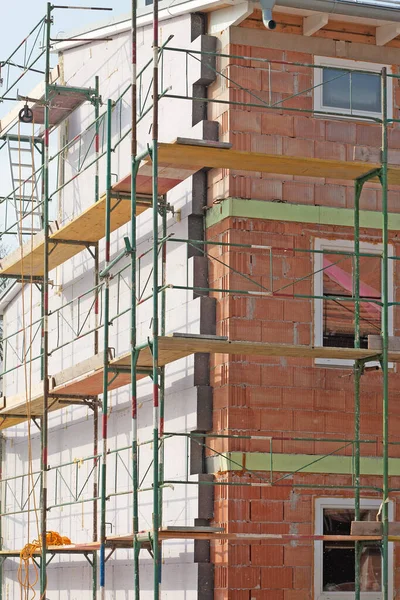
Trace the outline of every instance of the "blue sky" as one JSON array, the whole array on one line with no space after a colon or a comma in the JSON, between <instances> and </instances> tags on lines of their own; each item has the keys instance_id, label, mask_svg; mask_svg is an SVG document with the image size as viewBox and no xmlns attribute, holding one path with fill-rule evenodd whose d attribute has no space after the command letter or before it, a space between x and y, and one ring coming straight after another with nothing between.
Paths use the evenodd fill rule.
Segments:
<instances>
[{"instance_id":1,"label":"blue sky","mask_svg":"<svg viewBox=\"0 0 400 600\"><path fill-rule=\"evenodd\" d=\"M6 7L2 12L2 34L0 38L0 61L7 59L13 51L46 13L46 0L5 0ZM61 37L81 27L100 22L107 22L119 15L129 13L131 6L131 0L67 0L59 4L87 7L93 6L98 7L112 7L113 11L65 10L59 9L53 11L54 24L52 28L52 37ZM4 102L0 107L0 117L12 108L12 103ZM20 93L28 93L29 89L24 89L25 85L21 82L19 86ZM2 76L6 77L4 70Z\"/></svg>"},{"instance_id":2,"label":"blue sky","mask_svg":"<svg viewBox=\"0 0 400 600\"><path fill-rule=\"evenodd\" d=\"M2 34L0 38L0 62L6 60L34 27L46 14L47 2L43 0L4 0L5 7L2 12ZM118 16L129 13L131 9L131 0L63 0L60 4L79 6L113 7L113 11L65 10L59 9L53 11L54 23L52 29L52 37L59 38L82 27L101 22L108 22ZM10 193L11 188L9 177L8 156L5 148L0 153L0 194ZM9 95L16 96L17 90L20 95L28 94L43 77L39 74L25 76L16 86ZM15 102L5 101L0 104L0 118L13 109ZM7 69L3 68L1 75L5 81L0 89L0 94L4 94L8 88L6 84L7 74ZM12 82L21 72L14 69L12 76ZM56 63L58 57L52 56L52 64ZM43 69L43 62L36 67ZM20 54L17 60L22 60ZM0 211L0 222L2 216Z\"/></svg>"}]
</instances>

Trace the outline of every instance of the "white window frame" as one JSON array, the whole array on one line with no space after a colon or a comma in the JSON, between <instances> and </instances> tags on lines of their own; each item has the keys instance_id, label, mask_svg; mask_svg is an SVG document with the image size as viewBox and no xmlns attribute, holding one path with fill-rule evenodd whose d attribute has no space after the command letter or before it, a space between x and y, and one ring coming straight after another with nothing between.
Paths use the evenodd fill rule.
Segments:
<instances>
[{"instance_id":1,"label":"white window frame","mask_svg":"<svg viewBox=\"0 0 400 600\"><path fill-rule=\"evenodd\" d=\"M323 297L323 260L324 254L320 251L325 250L354 252L354 242L350 240L334 240L315 238L314 247L317 251L314 256L314 345L318 347L323 347L323 299L317 299ZM353 366L354 361L347 359L319 358L315 358L315 364L338 366ZM394 286L394 269L393 260L388 260L388 281L389 285L388 296L388 302L393 302ZM383 244L373 244L365 242L360 242L360 252L381 254L383 249ZM389 336L393 336L393 307L389 307L388 314ZM393 256L394 250L392 245L388 245L388 253L389 257ZM368 366L378 365L378 363L370 362ZM393 363L389 363L389 368L394 368Z\"/></svg>"},{"instance_id":2,"label":"white window frame","mask_svg":"<svg viewBox=\"0 0 400 600\"><path fill-rule=\"evenodd\" d=\"M345 592L323 591L323 540L314 542L314 596L315 600L354 600L354 592ZM317 498L315 501L315 535L323 535L323 509L329 508L334 509L355 509L354 499L350 498ZM388 569L389 573L389 598L393 598L393 543L389 543ZM366 499L360 498L360 509L379 509L381 504L381 499ZM361 593L361 600L382 600L382 592L365 592ZM389 501L388 506L389 520L393 521L393 503Z\"/></svg>"},{"instance_id":3,"label":"white window frame","mask_svg":"<svg viewBox=\"0 0 400 600\"><path fill-rule=\"evenodd\" d=\"M334 112L349 118L354 118L352 115L376 118L382 118L382 112L362 111L358 111L354 110L328 106L323 105L323 68L316 68L314 71L314 110L319 111ZM386 66L388 74L392 73L392 68L388 65L382 65L375 63L348 60L331 57L315 57L314 64L323 67L329 67L367 71L374 73L381 73L382 68ZM393 118L393 82L392 78L387 78L388 118ZM327 117L331 118L332 114Z\"/></svg>"}]
</instances>

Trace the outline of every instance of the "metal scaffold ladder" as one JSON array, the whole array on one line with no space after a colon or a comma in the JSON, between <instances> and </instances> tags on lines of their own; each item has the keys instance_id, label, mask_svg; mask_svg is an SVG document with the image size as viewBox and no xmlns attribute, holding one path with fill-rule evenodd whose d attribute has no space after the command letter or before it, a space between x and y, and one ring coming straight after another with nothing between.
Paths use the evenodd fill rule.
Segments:
<instances>
[{"instance_id":1,"label":"metal scaffold ladder","mask_svg":"<svg viewBox=\"0 0 400 600\"><path fill-rule=\"evenodd\" d=\"M6 139L8 150L10 172L12 187L11 199L13 207L15 211L15 219L19 240L23 235L34 234L43 229L43 204L41 201L41 193L40 172L37 172L36 158L41 150L38 145L43 141L31 136L7 135Z\"/></svg>"}]
</instances>

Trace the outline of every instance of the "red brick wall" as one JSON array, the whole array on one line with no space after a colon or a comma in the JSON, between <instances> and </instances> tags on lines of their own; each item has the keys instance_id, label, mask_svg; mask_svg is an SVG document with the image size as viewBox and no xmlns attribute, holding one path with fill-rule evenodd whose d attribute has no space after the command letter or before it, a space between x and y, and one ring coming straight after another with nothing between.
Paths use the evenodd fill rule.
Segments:
<instances>
[{"instance_id":1,"label":"red brick wall","mask_svg":"<svg viewBox=\"0 0 400 600\"><path fill-rule=\"evenodd\" d=\"M380 162L381 126L363 122L342 121L293 112L290 108L313 110L313 69L289 64L257 62L254 58L314 64L314 54L250 45L229 44L220 49L225 53L249 57L244 59L222 58L218 67L229 80L221 76L209 91L211 98L233 102L262 104L264 102L281 103L282 110L272 110L262 107L230 106L226 104L209 104L209 118L220 122L220 139L231 143L234 149L272 154L310 157L351 161ZM354 203L353 184L347 181L277 175L266 173L220 170L211 171L209 178L209 204L227 197L236 197L352 208ZM375 45L375 28L335 22L330 23L317 32L314 37ZM367 184L361 199L361 209L379 210L382 201L378 184ZM400 129L398 123L389 127L389 163L400 165ZM301 35L302 18L285 15L276 15L278 23L277 31ZM400 211L400 188L393 188L389 195L389 211L396 212ZM242 23L241 27L265 30L257 10L254 15ZM394 117L399 117L400 91L398 80L393 80L393 97ZM388 46L400 47L400 40L394 40ZM298 96L285 100L303 90L309 90ZM397 73L397 66L393 65L392 70Z\"/></svg>"},{"instance_id":2,"label":"red brick wall","mask_svg":"<svg viewBox=\"0 0 400 600\"><path fill-rule=\"evenodd\" d=\"M309 90L283 103L281 110L244 106L209 104L209 118L220 121L221 140L231 142L235 149L262 153L355 161L380 162L381 130L379 125L322 118L296 113L291 108L313 109L313 72L311 68L279 63L259 63L256 58L314 64L314 54L279 48L254 42L250 33L247 45L228 44L220 48L223 52L245 56L245 59L220 59L219 68L231 81L220 77L209 90L210 98L245 103L279 102L302 90ZM313 360L304 358L227 356L213 355L212 384L214 388L214 431L225 434L273 436L273 451L278 453L323 454L338 448L340 444L316 439L354 438L354 382L351 369L316 366ZM268 297L218 293L217 333L231 339L308 345L313 343L313 301L309 299L292 299L289 294L313 295L313 256L298 249L313 249L315 238L352 240L352 228L251 219L229 218L210 228L207 233L212 241L273 246L273 285L281 294ZM216 600L310 600L313 596L313 541L302 540L297 542L221 543L213 548ZM218 486L215 498L215 524L224 526L228 532L255 533L293 533L310 535L314 533L314 499L323 496L353 497L355 493L334 487L352 485L351 476L296 474L283 481L283 486L270 487ZM352 182L219 169L209 172L209 205L228 197L347 208L354 206L354 186ZM222 262L210 261L210 287L241 290L260 290L259 284L268 289L271 283L269 253L262 250L216 247L209 252ZM380 456L382 451L382 379L380 371L368 371L361 378L361 437L374 443L361 445L362 456ZM338 57L345 44L375 45L375 27L331 21L312 37L337 41ZM395 373L390 375L390 440L400 442L400 377ZM264 440L220 440L212 442L217 451L269 452L269 443ZM276 14L277 33L302 36L302 17ZM363 189L360 207L365 210L381 210L380 185L368 183ZM393 124L389 129L389 162L400 165L400 127ZM233 483L266 482L270 473L259 473L257 477L238 472L230 475L220 473L221 480ZM258 10L239 27L265 31ZM389 191L389 211L400 211L400 187ZM381 231L361 230L362 241L380 243ZM394 117L400 116L400 87L393 81ZM381 478L363 476L361 486L381 486ZM397 233L390 236L396 255L400 254ZM390 447L390 456L400 457L400 445ZM395 314L395 335L400 335L400 318ZM400 48L400 40L392 40L387 48ZM391 486L400 488L400 478L391 478ZM349 447L336 452L350 456L353 450ZM321 485L322 489L302 488L298 485ZM365 491L363 497L380 497L371 491ZM381 48L382 64L390 64ZM312 438L307 441L292 441L294 437ZM297 278L304 278L300 284L291 285ZM398 568L395 582L400 583Z\"/></svg>"},{"instance_id":3,"label":"red brick wall","mask_svg":"<svg viewBox=\"0 0 400 600\"><path fill-rule=\"evenodd\" d=\"M352 455L352 446L340 450L341 442L314 441L318 438L354 440L354 381L351 369L316 366L312 359L299 358L214 355L212 370L212 384L214 388L214 432L226 434L273 436L273 452L311 454L331 453ZM224 543L215 547L213 557L216 567L215 600L263 598L282 600L312 598L313 542L301 540L287 543ZM338 489L296 489L293 484L352 486L351 476L297 474L282 482L284 487L216 487L215 524L224 526L229 532L252 533L297 533L312 534L314 530L314 498L324 496L353 497L355 492ZM352 228L253 219L229 218L208 229L208 238L213 241L269 246L273 246L274 286L291 284L298 277L306 277L299 288L291 286L285 291L312 295L313 255L294 250L313 248L314 238L352 240ZM262 297L219 293L218 297L217 332L232 339L310 345L313 333L313 300L284 297ZM210 259L210 287L245 290L254 287L250 281L232 271L231 267L264 285L269 285L269 253L255 249L231 249L227 253L216 245L210 253L230 267ZM361 378L361 437L375 443L361 445L362 456L380 456L382 451L382 377L380 371L368 371ZM400 442L400 376L393 372L390 376L390 440ZM212 443L217 451L269 452L269 443L264 440L220 440ZM230 481L245 483L269 480L269 473L259 473L259 480L240 473L228 477ZM362 229L362 242L380 242L380 231ZM362 486L380 486L380 477L361 477ZM396 255L400 253L397 233L389 235ZM390 446L390 456L400 457L400 446ZM395 334L400 335L399 309L395 315ZM362 497L380 497L369 491L364 491ZM311 441L292 441L293 437L312 438ZM398 486L400 481L392 477L391 486Z\"/></svg>"}]
</instances>

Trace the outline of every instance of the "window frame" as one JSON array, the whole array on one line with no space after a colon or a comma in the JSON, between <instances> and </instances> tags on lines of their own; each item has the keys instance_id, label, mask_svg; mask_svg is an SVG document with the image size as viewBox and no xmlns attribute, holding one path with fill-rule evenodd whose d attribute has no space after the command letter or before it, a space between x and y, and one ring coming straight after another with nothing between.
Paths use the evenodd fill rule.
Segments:
<instances>
[{"instance_id":1,"label":"window frame","mask_svg":"<svg viewBox=\"0 0 400 600\"><path fill-rule=\"evenodd\" d=\"M321 600L354 600L355 592L346 592L322 591L323 579L323 540L316 540L314 543L314 598ZM355 505L354 498L337 498L326 497L315 499L314 512L314 529L316 535L323 535L323 509L329 508L334 509L354 509ZM393 543L389 542L388 568L389 572L389 597L393 598ZM360 498L360 509L378 509L381 505L381 499L370 499ZM382 600L382 592L361 592L361 600ZM389 500L388 505L389 520L393 520L393 502Z\"/></svg>"},{"instance_id":2,"label":"window frame","mask_svg":"<svg viewBox=\"0 0 400 600\"><path fill-rule=\"evenodd\" d=\"M316 238L314 241L314 248L317 252L314 255L314 323L313 331L314 335L314 345L317 347L323 347L323 300L318 298L323 296L323 254L320 250L328 250L354 252L354 241L350 240ZM315 358L315 364L338 366L353 366L354 361L349 359ZM389 259L388 270L388 280L389 284L388 297L388 302L393 302L394 294L394 261ZM360 242L360 251L364 252L380 254L383 249L383 244L374 244L367 242ZM393 309L392 305L388 311L389 336L394 336ZM394 248L390 243L388 246L388 253L389 257L394 256ZM378 365L378 362L370 362L369 366ZM389 369L394 367L393 363L389 363Z\"/></svg>"},{"instance_id":3,"label":"window frame","mask_svg":"<svg viewBox=\"0 0 400 600\"><path fill-rule=\"evenodd\" d=\"M338 118L355 118L365 116L366 118L382 118L382 112L358 111L336 107L324 106L323 101L323 68L314 68L314 82L313 99L314 111L333 112L338 113ZM326 67L368 71L372 74L377 73L381 73L382 68L386 66L388 73L392 73L392 68L388 65L343 59L332 57L326 57L316 56L314 60L314 65L321 67ZM387 115L389 119L393 117L393 82L392 78L387 78L387 96L388 100ZM332 115L327 115L327 118L336 118Z\"/></svg>"}]
</instances>

